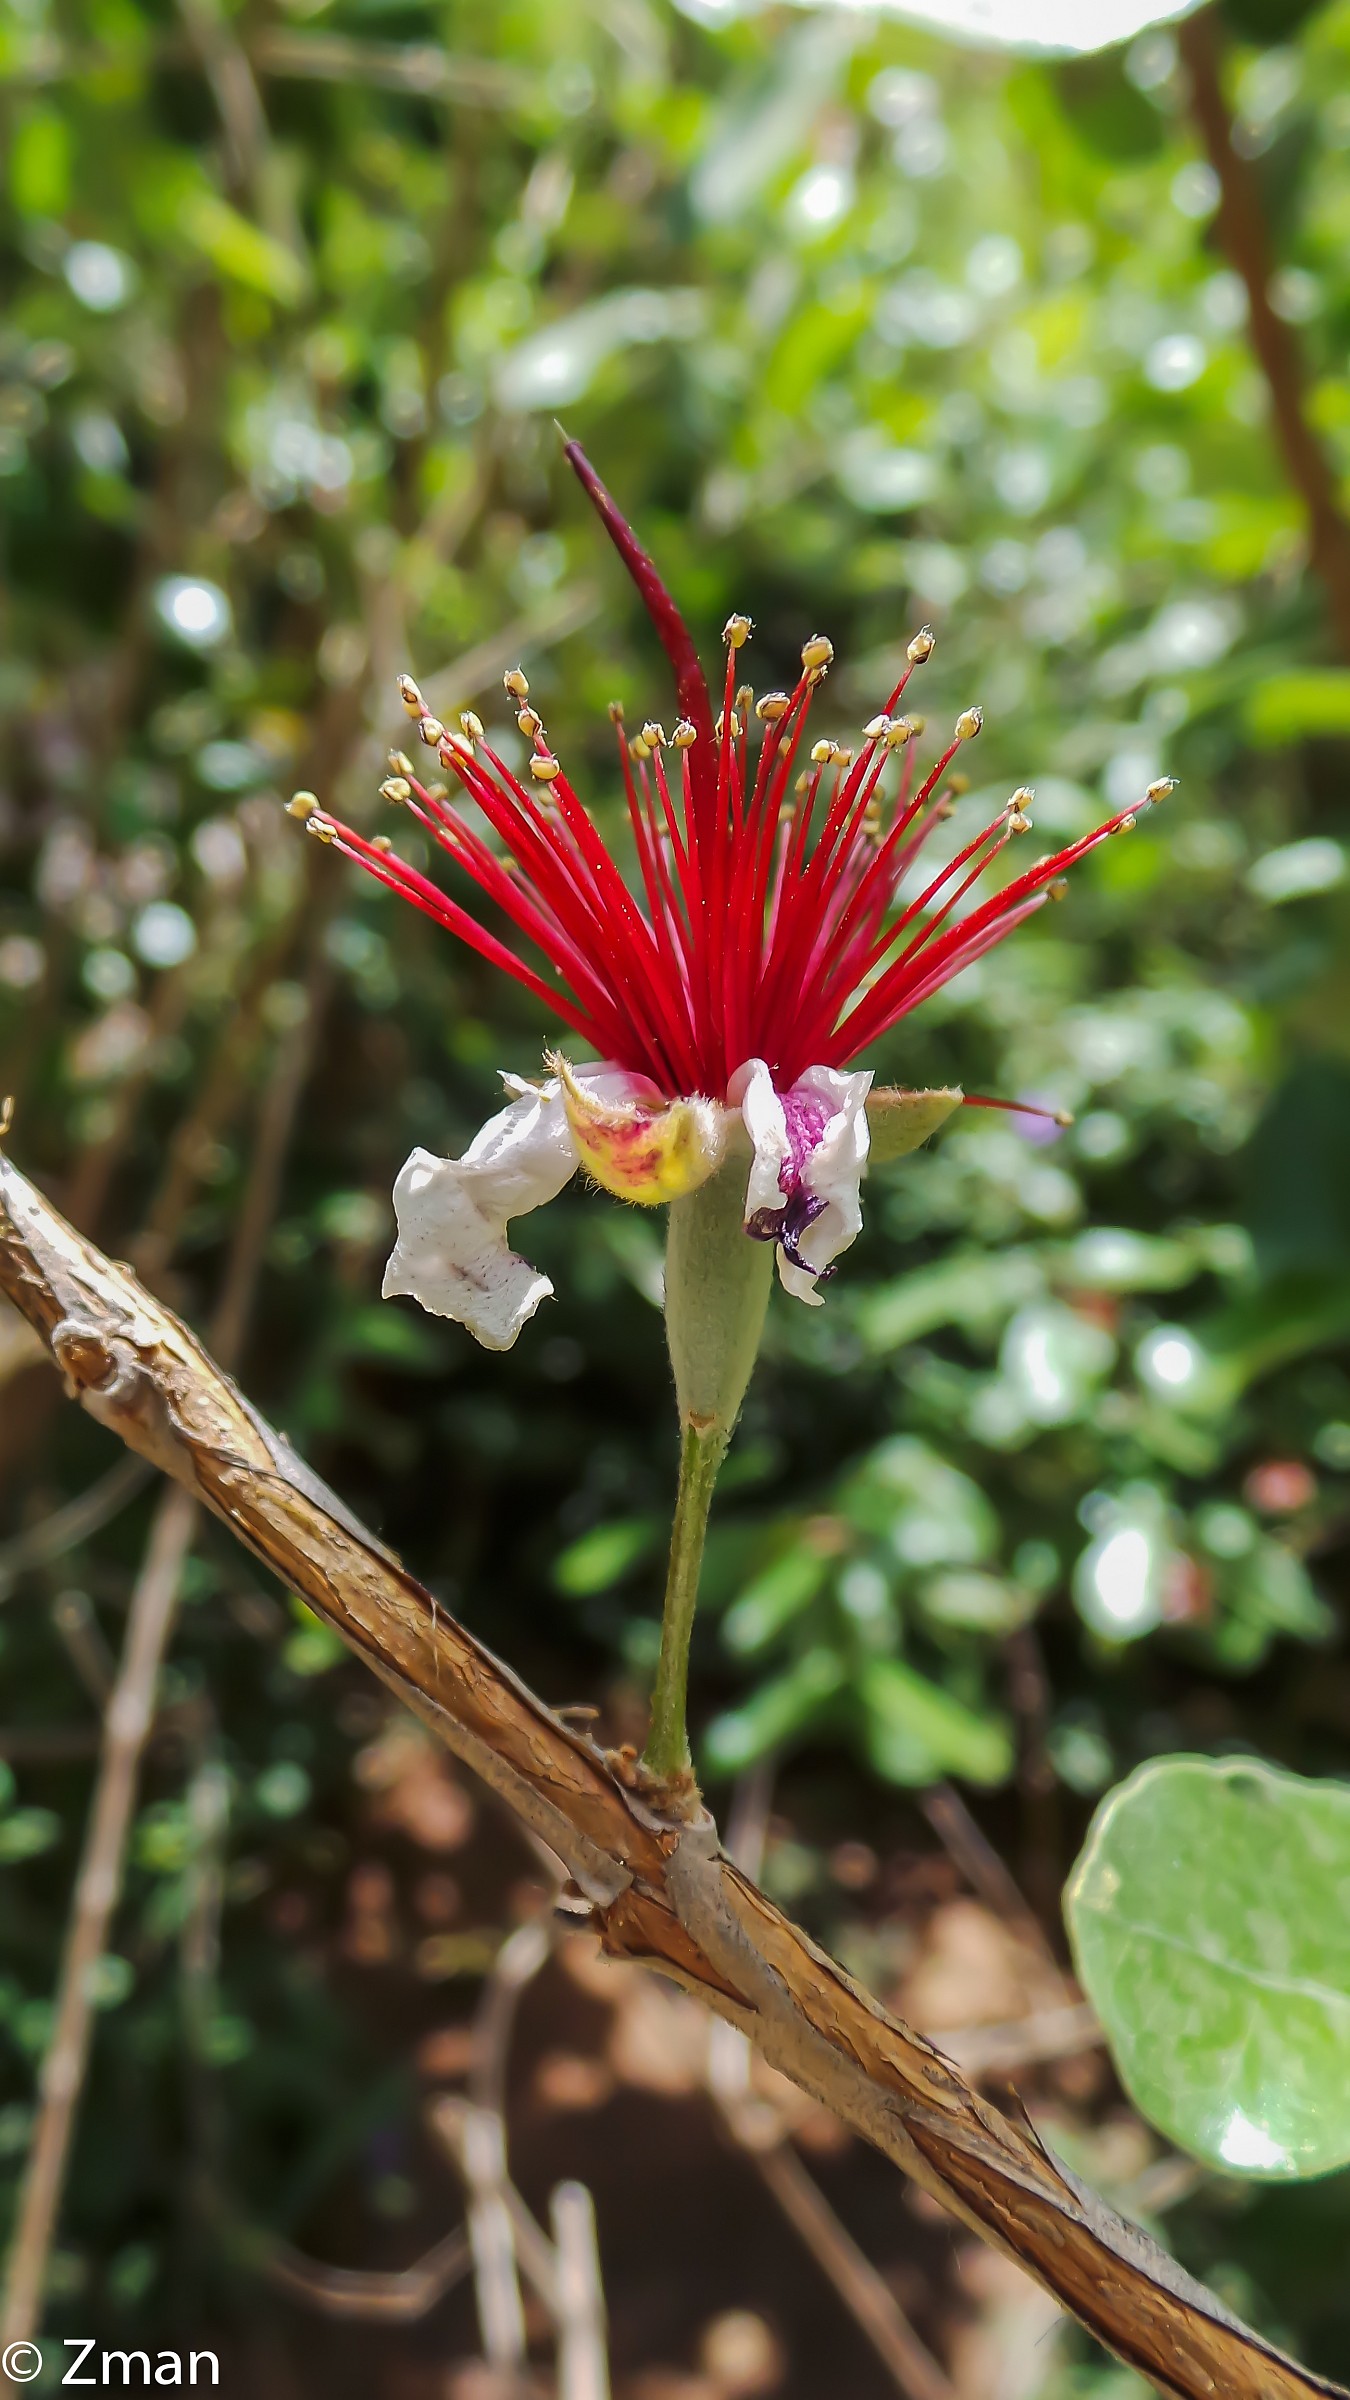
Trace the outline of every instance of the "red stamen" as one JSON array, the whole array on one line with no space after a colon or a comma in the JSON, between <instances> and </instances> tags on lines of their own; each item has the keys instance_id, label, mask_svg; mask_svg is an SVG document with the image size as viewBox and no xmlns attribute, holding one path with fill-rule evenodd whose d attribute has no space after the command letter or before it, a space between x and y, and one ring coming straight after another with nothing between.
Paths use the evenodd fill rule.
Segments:
<instances>
[{"instance_id":1,"label":"red stamen","mask_svg":"<svg viewBox=\"0 0 1350 2400\"><path fill-rule=\"evenodd\" d=\"M297 801L317 832L544 1002L604 1057L653 1078L671 1094L723 1096L730 1075L749 1056L763 1056L782 1089L814 1064L844 1066L1044 904L1052 883L1140 811L1124 812L1011 881L959 920L955 912L1014 831L1025 821L1004 811L896 912L897 894L946 805L934 797L958 745L954 741L914 789L913 738L898 745L898 790L887 831L882 832L883 777L897 750L890 720L933 639L917 635L884 716L852 760L842 753L816 757L791 818L786 813L816 683L829 664L829 644L803 650L804 673L768 718L753 778L749 770L750 700L737 708L741 650L749 620L732 618L722 719L715 727L704 674L672 596L575 442L565 453L628 569L675 672L682 727L679 793L673 795L656 726L630 750L620 726L621 772L637 875L628 877L548 747L534 711L522 711L522 728L535 740L530 779L516 775L465 718L468 739L448 735L422 712L423 734L484 818L502 853L445 797L420 784L400 756L389 796L402 802L517 936L540 952L556 983L393 852ZM1056 1112L977 1094L967 1104L1052 1119ZM819 800L831 755L839 759L828 801ZM514 669L507 690L518 699L528 693L524 677ZM416 687L404 682L405 706L420 708ZM980 723L973 711L957 728L967 737Z\"/></svg>"}]
</instances>

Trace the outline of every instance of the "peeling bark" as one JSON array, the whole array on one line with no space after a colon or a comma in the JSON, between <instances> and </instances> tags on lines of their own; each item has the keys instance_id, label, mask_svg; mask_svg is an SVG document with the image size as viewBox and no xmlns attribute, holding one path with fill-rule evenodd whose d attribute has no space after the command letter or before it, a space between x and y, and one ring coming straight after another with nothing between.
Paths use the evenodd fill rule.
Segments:
<instances>
[{"instance_id":1,"label":"peeling bark","mask_svg":"<svg viewBox=\"0 0 1350 2400\"><path fill-rule=\"evenodd\" d=\"M428 1726L554 1851L591 1907L607 1949L661 1969L746 2033L770 2062L898 2164L947 2209L1034 2276L1108 2348L1176 2400L1293 2400L1294 2395L1346 2395L1275 2351L1048 2153L1029 2125L993 2109L931 2044L884 2011L723 1857L714 1821L666 1821L620 1779L596 1745L554 1716L508 1669L452 1619L263 1420L182 1325L122 1267L82 1239L8 1161L0 1157L0 1285L44 1340L72 1395L110 1430L214 1511L247 1547L311 1605Z\"/></svg>"}]
</instances>

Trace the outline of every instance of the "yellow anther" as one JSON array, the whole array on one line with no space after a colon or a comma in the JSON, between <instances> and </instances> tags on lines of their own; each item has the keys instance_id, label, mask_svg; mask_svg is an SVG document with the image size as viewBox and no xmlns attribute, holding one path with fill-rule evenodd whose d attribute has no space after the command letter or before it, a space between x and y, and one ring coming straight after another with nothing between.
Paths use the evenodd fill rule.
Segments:
<instances>
[{"instance_id":1,"label":"yellow anther","mask_svg":"<svg viewBox=\"0 0 1350 2400\"><path fill-rule=\"evenodd\" d=\"M892 719L886 713L880 713L869 720L863 729L864 738L870 741L881 740L888 736L892 728Z\"/></svg>"},{"instance_id":2,"label":"yellow anther","mask_svg":"<svg viewBox=\"0 0 1350 2400\"><path fill-rule=\"evenodd\" d=\"M741 717L734 710L728 723L725 712L720 712L716 722L716 731L719 741L723 738L725 732L729 730L730 738L734 741L739 739L743 730Z\"/></svg>"},{"instance_id":3,"label":"yellow anther","mask_svg":"<svg viewBox=\"0 0 1350 2400\"><path fill-rule=\"evenodd\" d=\"M297 790L286 804L287 813L302 822L308 821L319 806L317 795L308 790Z\"/></svg>"},{"instance_id":4,"label":"yellow anther","mask_svg":"<svg viewBox=\"0 0 1350 2400\"><path fill-rule=\"evenodd\" d=\"M912 666L923 663L930 657L935 646L935 637L930 627L924 626L916 634L907 646L907 659Z\"/></svg>"},{"instance_id":5,"label":"yellow anther","mask_svg":"<svg viewBox=\"0 0 1350 2400\"><path fill-rule=\"evenodd\" d=\"M1156 780L1147 787L1145 797L1148 803L1157 804L1169 796L1177 787L1178 778L1168 776Z\"/></svg>"},{"instance_id":6,"label":"yellow anther","mask_svg":"<svg viewBox=\"0 0 1350 2400\"><path fill-rule=\"evenodd\" d=\"M1046 888L1048 899L1057 902L1062 901L1067 895L1069 887L1068 879L1061 877L1051 882Z\"/></svg>"},{"instance_id":7,"label":"yellow anther","mask_svg":"<svg viewBox=\"0 0 1350 2400\"><path fill-rule=\"evenodd\" d=\"M679 718L674 727L672 737L673 744L677 749L686 750L692 747L697 739L697 730L693 723L686 718Z\"/></svg>"},{"instance_id":8,"label":"yellow anther","mask_svg":"<svg viewBox=\"0 0 1350 2400\"><path fill-rule=\"evenodd\" d=\"M823 739L816 742L812 747L810 754L813 765L823 766L831 762L835 753L835 745L829 739Z\"/></svg>"},{"instance_id":9,"label":"yellow anther","mask_svg":"<svg viewBox=\"0 0 1350 2400\"><path fill-rule=\"evenodd\" d=\"M657 721L646 721L641 728L641 738L650 751L666 747L667 738L663 727Z\"/></svg>"},{"instance_id":10,"label":"yellow anther","mask_svg":"<svg viewBox=\"0 0 1350 2400\"><path fill-rule=\"evenodd\" d=\"M384 856L393 850L392 838L384 834L379 834L371 838L370 847Z\"/></svg>"},{"instance_id":11,"label":"yellow anther","mask_svg":"<svg viewBox=\"0 0 1350 2400\"><path fill-rule=\"evenodd\" d=\"M519 711L517 721L520 732L528 739L532 739L541 731L541 720L536 712L527 706Z\"/></svg>"},{"instance_id":12,"label":"yellow anther","mask_svg":"<svg viewBox=\"0 0 1350 2400\"><path fill-rule=\"evenodd\" d=\"M650 747L641 734L634 737L629 741L628 750L630 758L636 763L644 763L652 756Z\"/></svg>"},{"instance_id":13,"label":"yellow anther","mask_svg":"<svg viewBox=\"0 0 1350 2400\"><path fill-rule=\"evenodd\" d=\"M802 664L807 673L814 678L824 674L834 659L834 647L829 638L822 635L814 635L802 646L801 655Z\"/></svg>"},{"instance_id":14,"label":"yellow anther","mask_svg":"<svg viewBox=\"0 0 1350 2400\"><path fill-rule=\"evenodd\" d=\"M484 730L482 721L473 710L464 710L460 716L460 725L463 733L472 744L483 740Z\"/></svg>"},{"instance_id":15,"label":"yellow anther","mask_svg":"<svg viewBox=\"0 0 1350 2400\"><path fill-rule=\"evenodd\" d=\"M1137 824L1137 817L1131 813L1123 816L1115 829L1119 832L1126 832L1134 830Z\"/></svg>"},{"instance_id":16,"label":"yellow anther","mask_svg":"<svg viewBox=\"0 0 1350 2400\"><path fill-rule=\"evenodd\" d=\"M529 690L528 681L521 667L516 667L505 672L503 676L503 686L508 695L522 702L528 698Z\"/></svg>"},{"instance_id":17,"label":"yellow anther","mask_svg":"<svg viewBox=\"0 0 1350 2400\"><path fill-rule=\"evenodd\" d=\"M785 717L791 706L790 695L782 692L772 692L762 696L755 705L757 717L765 724L776 724Z\"/></svg>"},{"instance_id":18,"label":"yellow anther","mask_svg":"<svg viewBox=\"0 0 1350 2400\"><path fill-rule=\"evenodd\" d=\"M549 783L556 779L561 772L560 762L557 757L550 754L536 756L530 760L531 773L536 780Z\"/></svg>"},{"instance_id":19,"label":"yellow anther","mask_svg":"<svg viewBox=\"0 0 1350 2400\"><path fill-rule=\"evenodd\" d=\"M740 649L749 639L753 629L751 620L747 616L738 613L731 615L724 626L723 639L733 649Z\"/></svg>"},{"instance_id":20,"label":"yellow anther","mask_svg":"<svg viewBox=\"0 0 1350 2400\"><path fill-rule=\"evenodd\" d=\"M387 762L392 773L411 778L414 772L411 760L401 750L391 749L387 755Z\"/></svg>"},{"instance_id":21,"label":"yellow anther","mask_svg":"<svg viewBox=\"0 0 1350 2400\"><path fill-rule=\"evenodd\" d=\"M397 679L397 686L403 706L410 717L417 719L426 714L425 704L418 685L412 677L402 673Z\"/></svg>"},{"instance_id":22,"label":"yellow anther","mask_svg":"<svg viewBox=\"0 0 1350 2400\"><path fill-rule=\"evenodd\" d=\"M1032 829L1033 819L1024 811L1010 804L1007 812L1006 821L1007 832L1011 835L1022 834Z\"/></svg>"},{"instance_id":23,"label":"yellow anther","mask_svg":"<svg viewBox=\"0 0 1350 2400\"><path fill-rule=\"evenodd\" d=\"M947 795L954 799L964 795L970 788L970 778L962 773L954 771L948 776L945 788Z\"/></svg>"},{"instance_id":24,"label":"yellow anther","mask_svg":"<svg viewBox=\"0 0 1350 2400\"><path fill-rule=\"evenodd\" d=\"M418 729L422 741L429 747L436 747L444 736L445 728L441 721L430 713L420 719Z\"/></svg>"},{"instance_id":25,"label":"yellow anther","mask_svg":"<svg viewBox=\"0 0 1350 2400\"><path fill-rule=\"evenodd\" d=\"M404 804L412 798L411 785L404 776L395 776L385 780L379 788L381 797L394 804Z\"/></svg>"},{"instance_id":26,"label":"yellow anther","mask_svg":"<svg viewBox=\"0 0 1350 2400\"><path fill-rule=\"evenodd\" d=\"M320 841L330 845L336 841L336 829L331 820L316 813L309 816L305 821L305 830Z\"/></svg>"},{"instance_id":27,"label":"yellow anther","mask_svg":"<svg viewBox=\"0 0 1350 2400\"><path fill-rule=\"evenodd\" d=\"M836 744L832 748L832 756L833 762L838 768L843 769L849 767L853 762L854 754L852 750Z\"/></svg>"},{"instance_id":28,"label":"yellow anther","mask_svg":"<svg viewBox=\"0 0 1350 2400\"><path fill-rule=\"evenodd\" d=\"M608 703L608 714L611 722L617 725L624 721L624 705L621 700L614 699Z\"/></svg>"},{"instance_id":29,"label":"yellow anther","mask_svg":"<svg viewBox=\"0 0 1350 2400\"><path fill-rule=\"evenodd\" d=\"M887 749L894 750L904 747L911 739L915 731L915 723L913 719L903 716L891 722L885 736Z\"/></svg>"},{"instance_id":30,"label":"yellow anther","mask_svg":"<svg viewBox=\"0 0 1350 2400\"><path fill-rule=\"evenodd\" d=\"M983 722L982 708L972 707L965 710L958 716L954 730L956 740L965 741L976 737L981 730Z\"/></svg>"}]
</instances>

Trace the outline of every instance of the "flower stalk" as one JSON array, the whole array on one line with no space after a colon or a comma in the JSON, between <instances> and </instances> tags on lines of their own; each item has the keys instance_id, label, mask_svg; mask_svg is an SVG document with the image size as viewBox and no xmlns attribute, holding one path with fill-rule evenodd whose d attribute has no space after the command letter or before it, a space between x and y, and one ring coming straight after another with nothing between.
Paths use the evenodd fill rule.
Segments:
<instances>
[{"instance_id":1,"label":"flower stalk","mask_svg":"<svg viewBox=\"0 0 1350 2400\"><path fill-rule=\"evenodd\" d=\"M711 1501L754 1365L764 1324L773 1270L773 1244L746 1239L743 1226L746 1159L734 1156L699 1190L673 1202L669 1213L665 1300L666 1326L680 1422L680 1465L649 1734L643 1762L649 1773L671 1791L694 1788L686 1715L689 1652Z\"/></svg>"}]
</instances>

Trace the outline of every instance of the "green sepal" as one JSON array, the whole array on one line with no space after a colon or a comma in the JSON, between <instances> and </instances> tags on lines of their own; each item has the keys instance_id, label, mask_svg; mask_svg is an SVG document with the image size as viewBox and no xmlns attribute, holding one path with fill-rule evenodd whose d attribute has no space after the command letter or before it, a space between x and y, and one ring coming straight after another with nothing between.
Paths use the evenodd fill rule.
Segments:
<instances>
[{"instance_id":1,"label":"green sepal","mask_svg":"<svg viewBox=\"0 0 1350 2400\"><path fill-rule=\"evenodd\" d=\"M922 1091L908 1091L892 1087L874 1088L865 1103L870 1139L869 1165L885 1164L906 1155L923 1144L962 1102L963 1094L959 1087Z\"/></svg>"}]
</instances>

